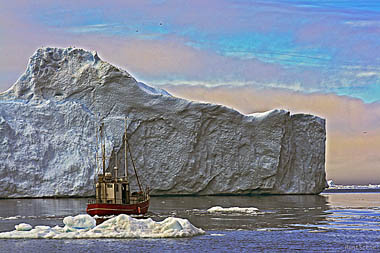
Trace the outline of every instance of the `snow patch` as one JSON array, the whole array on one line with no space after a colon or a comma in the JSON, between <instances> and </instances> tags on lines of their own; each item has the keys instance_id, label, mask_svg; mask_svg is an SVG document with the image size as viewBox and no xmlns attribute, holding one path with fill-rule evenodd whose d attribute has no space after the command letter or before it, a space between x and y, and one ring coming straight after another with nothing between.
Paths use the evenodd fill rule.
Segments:
<instances>
[{"instance_id":1,"label":"snow patch","mask_svg":"<svg viewBox=\"0 0 380 253\"><path fill-rule=\"evenodd\" d=\"M224 213L241 213L256 214L258 210L257 208L253 207L244 208L238 207L232 207L226 208L219 206L214 206L216 207L212 207L207 210L210 213L219 213L217 212Z\"/></svg>"},{"instance_id":2,"label":"snow patch","mask_svg":"<svg viewBox=\"0 0 380 253\"><path fill-rule=\"evenodd\" d=\"M264 119L268 117L269 115L278 111L277 109L272 109L274 110L270 110L265 112L258 112L249 114L248 116L251 116L257 119Z\"/></svg>"},{"instance_id":3,"label":"snow patch","mask_svg":"<svg viewBox=\"0 0 380 253\"><path fill-rule=\"evenodd\" d=\"M160 95L167 96L171 96L171 94L164 90L156 87L149 86L141 82L137 82L138 87L145 91L146 92L153 95Z\"/></svg>"},{"instance_id":4,"label":"snow patch","mask_svg":"<svg viewBox=\"0 0 380 253\"><path fill-rule=\"evenodd\" d=\"M98 238L160 238L183 237L187 237L205 234L203 230L194 226L186 219L170 217L160 222L156 222L151 219L136 219L124 214L121 214L104 222L96 227L96 222L94 218L88 215L78 215L74 217L69 216L64 218L65 227L56 226L52 228L48 226L36 226L33 228L30 224L22 223L15 226L16 230L13 231L0 233L0 239L75 239Z\"/></svg>"}]
</instances>

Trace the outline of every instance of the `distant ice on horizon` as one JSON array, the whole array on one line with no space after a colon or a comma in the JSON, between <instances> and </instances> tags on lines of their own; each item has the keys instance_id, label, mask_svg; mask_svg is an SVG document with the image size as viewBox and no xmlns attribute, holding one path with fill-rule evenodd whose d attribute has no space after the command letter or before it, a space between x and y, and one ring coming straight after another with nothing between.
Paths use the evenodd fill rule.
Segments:
<instances>
[{"instance_id":1,"label":"distant ice on horizon","mask_svg":"<svg viewBox=\"0 0 380 253\"><path fill-rule=\"evenodd\" d=\"M328 180L329 189L380 189L380 184L376 184L360 185L342 185L334 184L336 183L332 180Z\"/></svg>"}]
</instances>

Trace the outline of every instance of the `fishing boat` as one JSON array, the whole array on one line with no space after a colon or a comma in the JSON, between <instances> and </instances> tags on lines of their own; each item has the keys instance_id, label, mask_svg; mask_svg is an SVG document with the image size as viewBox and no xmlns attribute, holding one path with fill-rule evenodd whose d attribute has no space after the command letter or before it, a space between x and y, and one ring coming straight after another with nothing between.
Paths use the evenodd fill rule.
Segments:
<instances>
[{"instance_id":1,"label":"fishing boat","mask_svg":"<svg viewBox=\"0 0 380 253\"><path fill-rule=\"evenodd\" d=\"M150 198L148 187L144 191L139 178L128 140L127 131L127 120L125 120L125 128L123 137L124 149L124 172L122 176L119 176L117 155L114 155L115 161L115 165L113 172L106 168L106 157L104 127L104 123L101 124L100 129L96 131L97 139L97 146L101 148L101 157L98 157L98 152L96 152L96 163L97 171L95 179L95 200L90 200L86 210L89 215L94 216L103 216L125 214L144 214L148 211ZM139 190L135 192L131 192L128 170L128 160L130 160L136 179ZM101 158L101 165L98 164L99 158Z\"/></svg>"}]
</instances>

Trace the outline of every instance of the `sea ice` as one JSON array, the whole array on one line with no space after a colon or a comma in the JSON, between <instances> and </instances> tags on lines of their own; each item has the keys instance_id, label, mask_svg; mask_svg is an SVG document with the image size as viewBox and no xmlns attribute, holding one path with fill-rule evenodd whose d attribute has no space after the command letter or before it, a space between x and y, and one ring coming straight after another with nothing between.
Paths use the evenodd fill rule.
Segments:
<instances>
[{"instance_id":1,"label":"sea ice","mask_svg":"<svg viewBox=\"0 0 380 253\"><path fill-rule=\"evenodd\" d=\"M210 213L214 213L218 212L225 213L241 213L256 214L258 210L257 208L253 207L244 208L238 207L234 207L224 208L220 206L214 206L216 207L212 207L207 210Z\"/></svg>"},{"instance_id":2,"label":"sea ice","mask_svg":"<svg viewBox=\"0 0 380 253\"><path fill-rule=\"evenodd\" d=\"M89 215L88 214L84 214L82 215L78 215L74 217L70 216L66 217L63 219L63 223L65 224L65 229L68 231L74 231L80 229L90 229L95 227L96 225L96 220Z\"/></svg>"},{"instance_id":3,"label":"sea ice","mask_svg":"<svg viewBox=\"0 0 380 253\"><path fill-rule=\"evenodd\" d=\"M22 223L15 226L16 231L28 231L32 230L32 226L30 224Z\"/></svg>"},{"instance_id":4,"label":"sea ice","mask_svg":"<svg viewBox=\"0 0 380 253\"><path fill-rule=\"evenodd\" d=\"M22 217L20 216L12 216L10 217L5 217L4 220L9 220L18 219Z\"/></svg>"},{"instance_id":5,"label":"sea ice","mask_svg":"<svg viewBox=\"0 0 380 253\"><path fill-rule=\"evenodd\" d=\"M203 230L194 226L186 219L169 217L159 223L150 219L136 219L124 214L121 214L104 222L96 227L96 222L94 218L88 215L78 215L74 217L69 216L64 218L65 227L56 226L52 228L48 226L35 226L33 229L31 225L23 223L15 226L17 230L0 233L0 239L75 239L98 238L158 238L181 237L187 237L205 234Z\"/></svg>"}]
</instances>

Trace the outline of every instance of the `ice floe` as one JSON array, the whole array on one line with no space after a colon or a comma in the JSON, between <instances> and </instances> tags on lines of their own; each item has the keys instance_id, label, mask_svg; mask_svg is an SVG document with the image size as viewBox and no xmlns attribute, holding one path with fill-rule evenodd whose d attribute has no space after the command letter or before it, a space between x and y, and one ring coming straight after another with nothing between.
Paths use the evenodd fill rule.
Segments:
<instances>
[{"instance_id":1,"label":"ice floe","mask_svg":"<svg viewBox=\"0 0 380 253\"><path fill-rule=\"evenodd\" d=\"M30 224L24 223L20 223L22 224L15 225L16 232L17 231L28 231L32 230L32 226Z\"/></svg>"},{"instance_id":2,"label":"ice floe","mask_svg":"<svg viewBox=\"0 0 380 253\"><path fill-rule=\"evenodd\" d=\"M254 207L249 207L245 208L239 207L232 207L226 208L219 206L214 206L216 207L212 207L207 210L210 213L219 213L217 212L224 213L241 213L256 214L258 211L258 209Z\"/></svg>"},{"instance_id":3,"label":"ice floe","mask_svg":"<svg viewBox=\"0 0 380 253\"><path fill-rule=\"evenodd\" d=\"M8 217L2 218L5 220L9 220L18 219L22 217L20 216L10 216L12 217Z\"/></svg>"},{"instance_id":4,"label":"ice floe","mask_svg":"<svg viewBox=\"0 0 380 253\"><path fill-rule=\"evenodd\" d=\"M53 227L45 226L36 226L33 228L30 224L22 223L15 226L16 230L13 231L0 233L0 239L75 239L98 238L159 238L182 237L187 237L205 234L203 230L194 226L186 219L177 218L173 217L169 217L159 223L150 219L136 219L124 214L121 214L102 223L96 226L96 222L94 218L88 215L78 215L74 217L66 217L63 221L65 225L64 227L57 226Z\"/></svg>"},{"instance_id":5,"label":"ice floe","mask_svg":"<svg viewBox=\"0 0 380 253\"><path fill-rule=\"evenodd\" d=\"M75 231L79 229L91 229L95 227L96 225L96 220L90 216L86 214L81 214L83 215L78 215L74 217L70 216L66 217L63 219L63 223L65 224L65 230L70 231Z\"/></svg>"}]
</instances>

